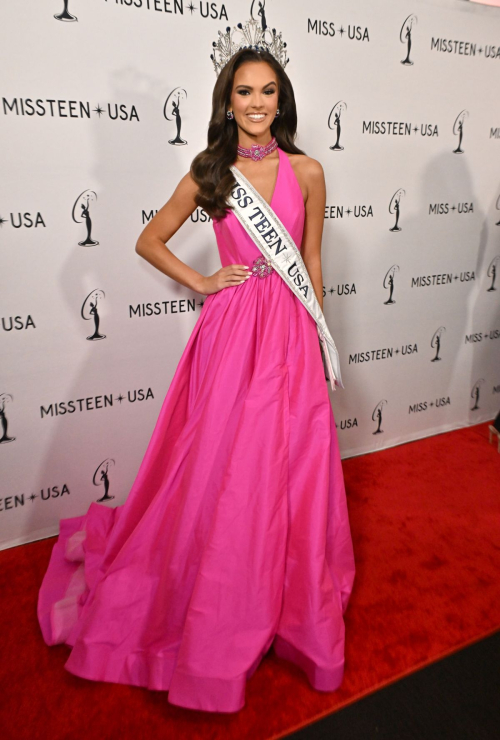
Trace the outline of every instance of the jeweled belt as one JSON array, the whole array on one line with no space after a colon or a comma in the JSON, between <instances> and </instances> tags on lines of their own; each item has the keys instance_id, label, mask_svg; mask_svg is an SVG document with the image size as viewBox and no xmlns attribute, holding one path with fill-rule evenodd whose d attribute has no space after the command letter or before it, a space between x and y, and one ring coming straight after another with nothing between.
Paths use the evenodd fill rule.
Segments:
<instances>
[{"instance_id":1,"label":"jeweled belt","mask_svg":"<svg viewBox=\"0 0 500 740\"><path fill-rule=\"evenodd\" d=\"M273 267L270 259L267 259L262 255L256 258L255 258L252 264L252 275L260 278L264 278L271 274L271 273L275 271Z\"/></svg>"}]
</instances>

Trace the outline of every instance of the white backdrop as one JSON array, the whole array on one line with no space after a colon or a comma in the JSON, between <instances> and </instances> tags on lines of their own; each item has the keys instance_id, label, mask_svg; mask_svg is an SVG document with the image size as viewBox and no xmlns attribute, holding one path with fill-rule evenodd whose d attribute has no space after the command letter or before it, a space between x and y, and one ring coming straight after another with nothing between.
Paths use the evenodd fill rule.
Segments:
<instances>
[{"instance_id":1,"label":"white backdrop","mask_svg":"<svg viewBox=\"0 0 500 740\"><path fill-rule=\"evenodd\" d=\"M203 305L203 298L155 271L134 252L136 240L148 218L167 201L197 152L204 148L215 75L210 55L218 31L249 19L251 3L243 0L191 3L162 0L68 0L46 0L27 0L2 7L2 179L0 195L1 285L0 452L0 548L57 534L59 518L80 515L108 489L109 506L121 505L127 497L178 362ZM339 351L345 390L330 391L343 458L493 418L500 405L500 180L499 9L453 0L266 1L267 24L282 32L290 56L287 72L294 87L298 111L298 146L322 163L328 185L323 246L324 312ZM204 275L221 268L210 218L199 208L168 244L175 253ZM171 109L179 98L180 136ZM98 331L91 303L97 304Z\"/></svg>"}]
</instances>

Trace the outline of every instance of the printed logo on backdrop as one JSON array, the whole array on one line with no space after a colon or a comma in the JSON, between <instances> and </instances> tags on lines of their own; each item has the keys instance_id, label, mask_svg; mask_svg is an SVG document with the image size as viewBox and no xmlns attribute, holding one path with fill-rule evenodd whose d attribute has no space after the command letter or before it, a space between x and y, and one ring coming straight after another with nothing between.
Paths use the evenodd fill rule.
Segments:
<instances>
[{"instance_id":1,"label":"printed logo on backdrop","mask_svg":"<svg viewBox=\"0 0 500 740\"><path fill-rule=\"evenodd\" d=\"M404 189L400 188L395 192L390 201L388 211L389 209L389 213L396 215L395 224L388 230L392 232L397 232L402 230L399 225L400 211L400 206L401 198L406 194Z\"/></svg>"},{"instance_id":2,"label":"printed logo on backdrop","mask_svg":"<svg viewBox=\"0 0 500 740\"><path fill-rule=\"evenodd\" d=\"M85 339L92 341L100 340L106 338L106 335L99 333L100 317L98 307L98 302L103 300L105 297L104 291L99 289L94 289L85 299L81 308L81 317L85 320L89 320L93 319L94 323L94 331L92 335L89 336Z\"/></svg>"},{"instance_id":3,"label":"printed logo on backdrop","mask_svg":"<svg viewBox=\"0 0 500 740\"><path fill-rule=\"evenodd\" d=\"M470 410L474 411L479 409L480 390L482 386L486 383L484 378L479 378L474 385L471 391L471 397L473 400L473 405Z\"/></svg>"},{"instance_id":4,"label":"printed logo on backdrop","mask_svg":"<svg viewBox=\"0 0 500 740\"><path fill-rule=\"evenodd\" d=\"M320 19L312 19L308 17L307 22L307 33L314 33L321 36L326 36L340 40L344 40L344 34L346 40L370 42L368 26L359 26L347 24L345 28L342 24L336 29L336 22Z\"/></svg>"},{"instance_id":5,"label":"printed logo on backdrop","mask_svg":"<svg viewBox=\"0 0 500 740\"><path fill-rule=\"evenodd\" d=\"M129 318L141 318L153 316L186 313L196 310L196 299L176 299L174 300L166 300L151 302L133 304L129 304ZM205 302L201 301L198 305L203 306Z\"/></svg>"},{"instance_id":6,"label":"printed logo on backdrop","mask_svg":"<svg viewBox=\"0 0 500 740\"><path fill-rule=\"evenodd\" d=\"M70 13L68 10L68 0L63 0L64 4L63 12L53 15L56 20L67 22L73 22L78 21L78 18Z\"/></svg>"},{"instance_id":7,"label":"printed logo on backdrop","mask_svg":"<svg viewBox=\"0 0 500 740\"><path fill-rule=\"evenodd\" d=\"M497 199L496 204L495 206L496 210L500 210L500 195ZM495 225L500 226L500 220L496 222Z\"/></svg>"},{"instance_id":8,"label":"printed logo on backdrop","mask_svg":"<svg viewBox=\"0 0 500 740\"><path fill-rule=\"evenodd\" d=\"M428 215L455 215L465 214L474 214L474 206L473 202L460 202L451 206L447 203L433 203L429 204L429 208Z\"/></svg>"},{"instance_id":9,"label":"printed logo on backdrop","mask_svg":"<svg viewBox=\"0 0 500 740\"><path fill-rule=\"evenodd\" d=\"M418 354L418 344L415 342L410 342L395 348L391 346L384 346L374 349L366 350L349 354L348 359L348 364L359 364L367 362L391 359L395 357L405 357Z\"/></svg>"},{"instance_id":10,"label":"printed logo on backdrop","mask_svg":"<svg viewBox=\"0 0 500 740\"><path fill-rule=\"evenodd\" d=\"M212 220L205 210L201 207L197 207L194 212L190 216L190 220L194 223L208 223L212 221ZM141 217L142 226L150 221L158 213L158 209L151 209L147 211L142 208Z\"/></svg>"},{"instance_id":11,"label":"printed logo on backdrop","mask_svg":"<svg viewBox=\"0 0 500 740\"><path fill-rule=\"evenodd\" d=\"M17 214L10 212L10 222L13 228L19 229L22 228L36 228L40 226L46 227L45 222L40 212L37 212L35 216L28 212L23 213L19 212ZM0 228L5 224L9 221L0 216Z\"/></svg>"},{"instance_id":12,"label":"printed logo on backdrop","mask_svg":"<svg viewBox=\"0 0 500 740\"><path fill-rule=\"evenodd\" d=\"M5 444L13 441L17 438L10 435L8 431L8 420L6 410L8 404L13 401L13 396L8 393L0 393L0 444Z\"/></svg>"},{"instance_id":13,"label":"printed logo on backdrop","mask_svg":"<svg viewBox=\"0 0 500 740\"><path fill-rule=\"evenodd\" d=\"M140 388L141 389L128 390L126 396L121 393L113 395L112 393L85 397L51 403L45 406L40 405L40 416L42 419L50 417L54 417L94 411L113 407L116 400L121 405L124 400L130 403L142 402L150 399L154 399L154 395L150 386L147 390Z\"/></svg>"},{"instance_id":14,"label":"printed logo on backdrop","mask_svg":"<svg viewBox=\"0 0 500 740\"><path fill-rule=\"evenodd\" d=\"M406 136L417 135L420 131L420 136L428 138L439 137L438 125L434 123L422 123L418 124L407 121L391 121L369 120L362 120L362 134L376 135L401 136Z\"/></svg>"},{"instance_id":15,"label":"printed logo on backdrop","mask_svg":"<svg viewBox=\"0 0 500 740\"><path fill-rule=\"evenodd\" d=\"M261 17L261 27L264 32L267 27L267 21L265 13L265 1L258 0L259 9L258 7L257 15ZM255 0L252 0L250 8L250 18L255 21L253 13L255 4Z\"/></svg>"},{"instance_id":16,"label":"printed logo on backdrop","mask_svg":"<svg viewBox=\"0 0 500 740\"><path fill-rule=\"evenodd\" d=\"M91 105L89 101L75 100L53 99L12 98L10 101L2 96L2 110L5 115L11 114L19 116L40 117L48 116L52 118L73 119L91 119ZM129 109L126 104L108 103L107 108L108 118L113 121L140 121L136 107L132 104ZM99 119L106 112L99 104L93 110Z\"/></svg>"},{"instance_id":17,"label":"printed logo on backdrop","mask_svg":"<svg viewBox=\"0 0 500 740\"><path fill-rule=\"evenodd\" d=\"M335 294L339 296L353 295L357 294L355 283L345 283L341 284L338 284L336 289L332 286L327 290L324 284L323 287L323 297L326 297L327 292L331 295Z\"/></svg>"},{"instance_id":18,"label":"printed logo on backdrop","mask_svg":"<svg viewBox=\"0 0 500 740\"><path fill-rule=\"evenodd\" d=\"M446 330L445 326L440 326L436 331L433 336L430 343L431 348L436 349L435 356L431 360L431 362L441 361L442 357L439 357L439 353L441 348L441 336Z\"/></svg>"},{"instance_id":19,"label":"printed logo on backdrop","mask_svg":"<svg viewBox=\"0 0 500 740\"><path fill-rule=\"evenodd\" d=\"M497 273L497 266L500 262L500 255L496 255L493 259L487 269L487 277L491 277L492 281L490 286L487 290L487 292L497 291L495 284Z\"/></svg>"},{"instance_id":20,"label":"printed logo on backdrop","mask_svg":"<svg viewBox=\"0 0 500 740\"><path fill-rule=\"evenodd\" d=\"M87 233L86 238L78 243L81 246L88 247L98 245L99 241L93 239L91 234L92 230L92 222L90 214L91 209L90 204L97 201L97 194L91 190L85 190L80 194L76 200L72 210L72 218L75 223L81 223L85 222Z\"/></svg>"},{"instance_id":21,"label":"printed logo on backdrop","mask_svg":"<svg viewBox=\"0 0 500 740\"><path fill-rule=\"evenodd\" d=\"M352 210L349 204L347 207L341 205L331 205L325 204L325 212L324 219L339 219L344 218L344 212L350 219L351 213L354 218L365 218L374 216L373 207L371 204L354 204Z\"/></svg>"},{"instance_id":22,"label":"printed logo on backdrop","mask_svg":"<svg viewBox=\"0 0 500 740\"><path fill-rule=\"evenodd\" d=\"M165 102L163 110L164 118L168 121L172 121L175 117L177 132L175 138L168 140L168 143L174 145L184 145L188 142L180 136L181 124L181 119L180 102L187 99L187 91L183 88L177 87L170 93Z\"/></svg>"},{"instance_id":23,"label":"printed logo on backdrop","mask_svg":"<svg viewBox=\"0 0 500 740\"><path fill-rule=\"evenodd\" d=\"M441 397L437 398L433 401L423 401L418 403L412 404L408 407L408 413L410 414L419 413L434 408L442 408L452 404L449 396L445 397ZM383 407L387 404L387 400L382 400L376 406L372 415L372 420L377 423L377 429L372 434L374 435L384 433L384 430L381 428Z\"/></svg>"},{"instance_id":24,"label":"printed logo on backdrop","mask_svg":"<svg viewBox=\"0 0 500 740\"><path fill-rule=\"evenodd\" d=\"M384 277L383 284L384 289L389 289L389 295L388 299L384 303L384 305L390 305L395 304L396 300L393 297L395 282L395 275L400 269L396 263L395 265L391 266Z\"/></svg>"},{"instance_id":25,"label":"printed logo on backdrop","mask_svg":"<svg viewBox=\"0 0 500 740\"><path fill-rule=\"evenodd\" d=\"M411 14L404 20L400 33L400 41L402 44L406 44L407 50L406 57L400 63L406 66L409 66L413 65L413 61L411 61L410 56L412 44L412 35L414 26L417 25L417 15Z\"/></svg>"},{"instance_id":26,"label":"printed logo on backdrop","mask_svg":"<svg viewBox=\"0 0 500 740\"><path fill-rule=\"evenodd\" d=\"M37 328L31 315L29 315L25 318L18 315L16 316L2 317L1 322L3 332L4 331L21 330L31 328Z\"/></svg>"},{"instance_id":27,"label":"printed logo on backdrop","mask_svg":"<svg viewBox=\"0 0 500 740\"><path fill-rule=\"evenodd\" d=\"M0 499L0 512L4 512L13 509L24 506L29 499L32 503L38 498L43 501L46 501L66 495L70 495L70 490L67 484L65 482L61 487L57 486L52 486L40 489L40 493L35 495L32 491L28 497L25 493L10 495Z\"/></svg>"},{"instance_id":28,"label":"printed logo on backdrop","mask_svg":"<svg viewBox=\"0 0 500 740\"><path fill-rule=\"evenodd\" d=\"M340 419L340 422L335 422L336 429L340 428L341 432L342 431L353 429L359 427L357 417L352 418Z\"/></svg>"},{"instance_id":29,"label":"printed logo on backdrop","mask_svg":"<svg viewBox=\"0 0 500 740\"><path fill-rule=\"evenodd\" d=\"M465 41L454 39L435 38L432 36L430 46L431 51L436 51L456 54L462 56L476 57L476 53L480 55L484 54L484 58L496 59L500 59L500 46L485 44L484 49L475 42Z\"/></svg>"},{"instance_id":30,"label":"printed logo on backdrop","mask_svg":"<svg viewBox=\"0 0 500 740\"><path fill-rule=\"evenodd\" d=\"M163 0L163 3L158 0L114 0L115 5L126 7L133 7L139 9L161 11L170 14L174 13L184 15L184 8L182 2L171 2L171 0ZM223 3L219 10L216 2L199 2L199 6L197 9L191 2L186 6L192 15L194 11L198 9L201 17L207 18L218 19L224 18L228 21L228 14ZM70 22L78 21L77 17L71 14L68 10L69 0L62 0L64 6L62 13L54 14L54 18L59 21ZM259 6L262 6L262 2L259 2Z\"/></svg>"},{"instance_id":31,"label":"printed logo on backdrop","mask_svg":"<svg viewBox=\"0 0 500 740\"><path fill-rule=\"evenodd\" d=\"M95 501L102 502L116 498L109 493L110 482L109 479L109 469L115 465L115 459L107 458L101 462L94 473L92 481L93 481L93 485L98 487L103 486L104 490L103 496Z\"/></svg>"},{"instance_id":32,"label":"printed logo on backdrop","mask_svg":"<svg viewBox=\"0 0 500 740\"><path fill-rule=\"evenodd\" d=\"M460 274L453 275L453 273L445 273L429 275L412 276L410 288L420 288L422 287L451 285L457 281L464 283L475 281L475 270L469 271L461 271Z\"/></svg>"},{"instance_id":33,"label":"printed logo on backdrop","mask_svg":"<svg viewBox=\"0 0 500 740\"><path fill-rule=\"evenodd\" d=\"M377 426L376 430L372 433L373 435L378 434L384 433L384 431L381 427L382 423L383 410L384 406L388 403L387 400L381 400L376 406L372 414L372 421L376 422Z\"/></svg>"},{"instance_id":34,"label":"printed logo on backdrop","mask_svg":"<svg viewBox=\"0 0 500 740\"><path fill-rule=\"evenodd\" d=\"M500 339L500 329L496 328L497 329L488 329L483 332L476 332L465 335L465 344L473 344L481 342L484 340L495 340Z\"/></svg>"},{"instance_id":35,"label":"printed logo on backdrop","mask_svg":"<svg viewBox=\"0 0 500 740\"><path fill-rule=\"evenodd\" d=\"M183 16L185 15L184 8L190 11L191 17L195 11L199 11L200 18L221 19L229 20L224 3L217 3L210 0L206 0L199 2L197 7L191 2L184 4L183 0L103 0L108 4L120 8L138 10L150 11L163 13L169 15L173 14ZM54 17L62 21L78 20L69 14L69 18L56 15ZM65 0L63 13L58 14L62 16L67 9L68 4L67 0ZM263 4L259 1L259 5Z\"/></svg>"},{"instance_id":36,"label":"printed logo on backdrop","mask_svg":"<svg viewBox=\"0 0 500 740\"><path fill-rule=\"evenodd\" d=\"M453 134L459 137L457 148L453 150L453 153L464 153L464 151L461 147L462 145L464 124L465 120L469 117L469 112L466 110L462 110L458 115L453 125Z\"/></svg>"},{"instance_id":37,"label":"printed logo on backdrop","mask_svg":"<svg viewBox=\"0 0 500 740\"><path fill-rule=\"evenodd\" d=\"M344 111L347 110L347 104L343 101L338 101L333 107L328 118L328 127L331 131L334 127L336 130L336 143L328 148L334 151L340 151L344 149L344 147L340 145L341 121L341 116Z\"/></svg>"},{"instance_id":38,"label":"printed logo on backdrop","mask_svg":"<svg viewBox=\"0 0 500 740\"><path fill-rule=\"evenodd\" d=\"M443 397L437 398L433 401L427 401L427 400L412 404L409 406L408 411L409 414L419 413L428 410L432 408L441 408L451 404L451 399L448 395L447 397Z\"/></svg>"}]
</instances>

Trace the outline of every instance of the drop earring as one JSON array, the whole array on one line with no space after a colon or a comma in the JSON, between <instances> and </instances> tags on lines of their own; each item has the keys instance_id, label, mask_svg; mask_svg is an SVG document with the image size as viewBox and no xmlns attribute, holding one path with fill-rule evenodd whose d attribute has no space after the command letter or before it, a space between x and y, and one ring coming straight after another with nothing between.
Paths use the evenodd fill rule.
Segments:
<instances>
[{"instance_id":1,"label":"drop earring","mask_svg":"<svg viewBox=\"0 0 500 740\"><path fill-rule=\"evenodd\" d=\"M234 114L233 112L228 110L226 113L226 116L228 120L234 119Z\"/></svg>"},{"instance_id":2,"label":"drop earring","mask_svg":"<svg viewBox=\"0 0 500 740\"><path fill-rule=\"evenodd\" d=\"M279 108L278 108L275 115L275 118L279 116L280 110L279 112Z\"/></svg>"}]
</instances>

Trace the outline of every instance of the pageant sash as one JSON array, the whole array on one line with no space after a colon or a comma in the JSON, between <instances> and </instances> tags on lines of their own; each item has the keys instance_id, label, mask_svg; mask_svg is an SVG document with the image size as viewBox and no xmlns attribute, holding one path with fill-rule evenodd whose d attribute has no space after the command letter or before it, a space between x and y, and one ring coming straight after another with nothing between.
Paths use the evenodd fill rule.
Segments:
<instances>
[{"instance_id":1,"label":"pageant sash","mask_svg":"<svg viewBox=\"0 0 500 740\"><path fill-rule=\"evenodd\" d=\"M265 257L270 260L273 267L310 314L316 322L326 379L331 383L332 390L336 390L335 385L344 388L341 376L338 352L327 325L301 254L288 231L269 205L233 164L230 168L238 184L232 189L228 203L233 207L235 215Z\"/></svg>"}]
</instances>

